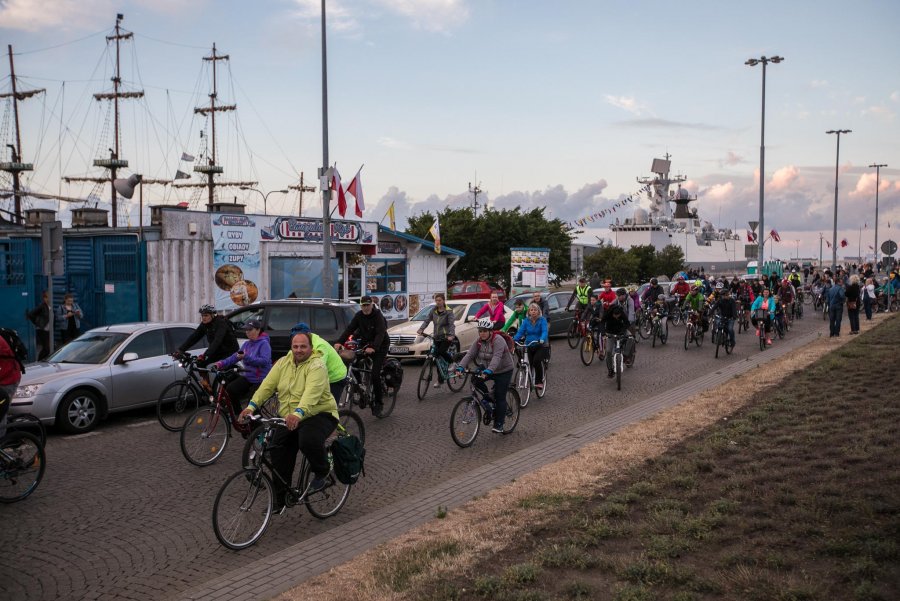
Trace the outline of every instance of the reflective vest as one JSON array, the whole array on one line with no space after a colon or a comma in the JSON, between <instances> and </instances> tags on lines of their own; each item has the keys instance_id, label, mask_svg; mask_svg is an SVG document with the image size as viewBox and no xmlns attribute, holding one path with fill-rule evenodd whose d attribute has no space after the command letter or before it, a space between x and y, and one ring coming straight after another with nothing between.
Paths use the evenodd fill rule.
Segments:
<instances>
[{"instance_id":1,"label":"reflective vest","mask_svg":"<svg viewBox=\"0 0 900 601\"><path fill-rule=\"evenodd\" d=\"M584 305L588 305L591 291L591 287L587 285L583 286L576 286L575 290L578 302Z\"/></svg>"}]
</instances>

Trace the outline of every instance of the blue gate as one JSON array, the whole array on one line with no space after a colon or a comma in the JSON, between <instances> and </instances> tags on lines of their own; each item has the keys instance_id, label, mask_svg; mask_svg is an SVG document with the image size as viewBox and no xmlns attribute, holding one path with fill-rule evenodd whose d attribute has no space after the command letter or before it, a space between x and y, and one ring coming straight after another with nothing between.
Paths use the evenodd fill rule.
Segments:
<instances>
[{"instance_id":1,"label":"blue gate","mask_svg":"<svg viewBox=\"0 0 900 601\"><path fill-rule=\"evenodd\" d=\"M0 308L0 325L16 330L28 348L30 356L36 356L36 346L34 328L25 316L25 312L30 310L40 302L41 293L45 287L45 279L41 274L41 255L40 238L0 238Z\"/></svg>"}]
</instances>

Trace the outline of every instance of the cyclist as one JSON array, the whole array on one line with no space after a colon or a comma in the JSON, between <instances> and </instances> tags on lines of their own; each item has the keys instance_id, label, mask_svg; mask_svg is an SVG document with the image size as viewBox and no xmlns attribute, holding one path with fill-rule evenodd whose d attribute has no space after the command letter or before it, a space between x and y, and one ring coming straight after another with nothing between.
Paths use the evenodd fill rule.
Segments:
<instances>
[{"instance_id":1,"label":"cyclist","mask_svg":"<svg viewBox=\"0 0 900 601\"><path fill-rule=\"evenodd\" d=\"M770 334L775 314L775 301L771 298L768 288L763 288L761 295L756 298L751 307L752 314L751 320L756 329L756 335L759 336L760 332L759 328L762 324L765 328L766 338L766 343L772 345ZM765 315L764 323L760 324L756 314L756 309L762 309L766 312Z\"/></svg>"},{"instance_id":2,"label":"cyclist","mask_svg":"<svg viewBox=\"0 0 900 601\"><path fill-rule=\"evenodd\" d=\"M542 315L547 316L549 313L549 302L545 299L543 299L540 291L535 291L532 295L532 299L530 304L536 304L539 306ZM527 312L526 315L527 318Z\"/></svg>"},{"instance_id":3,"label":"cyclist","mask_svg":"<svg viewBox=\"0 0 900 601\"><path fill-rule=\"evenodd\" d=\"M793 310L793 305L795 298L796 292L793 284L789 278L784 278L781 283L777 293L780 299L784 309L786 319L791 321Z\"/></svg>"},{"instance_id":4,"label":"cyclist","mask_svg":"<svg viewBox=\"0 0 900 601\"><path fill-rule=\"evenodd\" d=\"M515 337L516 341L524 341L530 362L535 372L535 388L543 388L544 374L544 360L549 361L549 349L547 345L548 335L548 324L546 318L542 314L540 308L537 304L532 303L529 307L527 317L522 323Z\"/></svg>"},{"instance_id":5,"label":"cyclist","mask_svg":"<svg viewBox=\"0 0 900 601\"><path fill-rule=\"evenodd\" d=\"M308 486L307 493L315 492L325 487L330 468L324 443L338 423L338 412L336 402L329 389L327 368L320 352L315 350L309 333L299 333L293 336L291 343L291 353L278 360L259 387L246 408L240 415L241 420L254 413L264 401L277 392L278 396L278 415L286 420L286 427L277 429L270 447L272 466L281 478L274 478L275 514L283 513L285 501L284 495L291 481L298 452L302 452L312 468L315 477Z\"/></svg>"},{"instance_id":6,"label":"cyclist","mask_svg":"<svg viewBox=\"0 0 900 601\"><path fill-rule=\"evenodd\" d=\"M704 303L705 299L699 286L695 285L691 288L690 293L683 299L681 307L684 309L689 309L699 313Z\"/></svg>"},{"instance_id":7,"label":"cyclist","mask_svg":"<svg viewBox=\"0 0 900 601\"><path fill-rule=\"evenodd\" d=\"M223 369L242 361L244 368L243 374L232 379L226 386L226 391L231 401L235 414L239 414L242 409L242 401L256 391L260 384L272 368L272 358L270 341L267 333L263 331L262 323L257 319L250 319L244 324L243 328L247 335L248 339L237 352L213 364L216 369Z\"/></svg>"},{"instance_id":8,"label":"cyclist","mask_svg":"<svg viewBox=\"0 0 900 601\"><path fill-rule=\"evenodd\" d=\"M17 359L13 350L7 342L4 337L0 336L0 437L5 436L6 424L6 416L17 387L21 379L23 368Z\"/></svg>"},{"instance_id":9,"label":"cyclist","mask_svg":"<svg viewBox=\"0 0 900 601\"><path fill-rule=\"evenodd\" d=\"M606 356L606 360L608 371L608 377L612 378L615 374L613 367L613 350L615 346L612 338L616 336L629 334L630 326L625 307L619 304L615 304L604 314L603 321L604 328L607 337L605 345L607 351ZM624 362L629 365L633 363L635 347L633 336L630 336L626 342L624 348Z\"/></svg>"},{"instance_id":10,"label":"cyclist","mask_svg":"<svg viewBox=\"0 0 900 601\"><path fill-rule=\"evenodd\" d=\"M207 348L198 358L197 366L203 368L211 364L224 359L235 353L239 350L237 339L230 323L224 316L218 315L214 306L206 303L200 307L201 322L195 330L181 345L173 355L177 357L182 355L195 343L205 336L207 340Z\"/></svg>"},{"instance_id":11,"label":"cyclist","mask_svg":"<svg viewBox=\"0 0 900 601\"><path fill-rule=\"evenodd\" d=\"M661 295L665 296L665 291L661 285L659 285L657 278L651 278L649 283L651 284L643 294L641 299L642 303L648 305L652 303Z\"/></svg>"},{"instance_id":12,"label":"cyclist","mask_svg":"<svg viewBox=\"0 0 900 601\"><path fill-rule=\"evenodd\" d=\"M484 379L494 379L494 392L493 433L503 434L507 409L506 396L512 377L515 364L505 339L493 331L493 323L489 318L483 317L477 321L478 337L457 367L457 371L464 371L472 360L482 370L481 374ZM475 386L483 385L475 379ZM486 392L484 388L479 388L482 392Z\"/></svg>"},{"instance_id":13,"label":"cyclist","mask_svg":"<svg viewBox=\"0 0 900 601\"><path fill-rule=\"evenodd\" d=\"M604 310L608 309L616 300L617 296L615 292L611 289L612 281L608 279L603 282L603 290L599 294L599 299L602 304Z\"/></svg>"},{"instance_id":14,"label":"cyclist","mask_svg":"<svg viewBox=\"0 0 900 601\"><path fill-rule=\"evenodd\" d=\"M685 276L679 275L676 282L672 287L670 291L672 295L680 298L684 298L690 291L690 286L685 280Z\"/></svg>"},{"instance_id":15,"label":"cyclist","mask_svg":"<svg viewBox=\"0 0 900 601\"><path fill-rule=\"evenodd\" d=\"M636 311L632 300L625 288L620 288L616 290L617 300L612 306L621 306L624 310L629 324L628 328L629 332L632 336L636 336Z\"/></svg>"},{"instance_id":16,"label":"cyclist","mask_svg":"<svg viewBox=\"0 0 900 601\"><path fill-rule=\"evenodd\" d=\"M640 314L642 310L641 300L637 292L636 286L630 286L628 289L628 293L634 304L636 316Z\"/></svg>"},{"instance_id":17,"label":"cyclist","mask_svg":"<svg viewBox=\"0 0 900 601\"><path fill-rule=\"evenodd\" d=\"M500 330L514 335L522 321L526 318L526 311L524 302L520 297L514 301L513 312Z\"/></svg>"},{"instance_id":18,"label":"cyclist","mask_svg":"<svg viewBox=\"0 0 900 601\"><path fill-rule=\"evenodd\" d=\"M737 317L737 306L732 296L730 288L724 288L716 302L712 305L711 310L718 312L722 319L724 328L728 335L729 344L733 347L735 344L734 321Z\"/></svg>"},{"instance_id":19,"label":"cyclist","mask_svg":"<svg viewBox=\"0 0 900 601\"><path fill-rule=\"evenodd\" d=\"M389 337L387 333L387 322L382 313L374 306L372 296L365 295L360 300L361 311L357 312L333 347L339 351L343 349L343 345L351 335L366 344L365 353L373 358L372 381L374 399L371 407L372 415L379 415L382 409L383 392L380 383L381 378L375 376L381 373L383 365L389 349Z\"/></svg>"},{"instance_id":20,"label":"cyclist","mask_svg":"<svg viewBox=\"0 0 900 601\"><path fill-rule=\"evenodd\" d=\"M483 316L487 316L493 321L495 330L499 330L503 327L505 320L505 309L503 303L500 303L498 293L492 292L488 303L484 304L476 313L475 318L479 319Z\"/></svg>"},{"instance_id":21,"label":"cyclist","mask_svg":"<svg viewBox=\"0 0 900 601\"><path fill-rule=\"evenodd\" d=\"M301 322L292 327L290 335L292 339L298 333L308 333L312 342L313 349L321 353L327 369L330 392L336 401L340 400L346 383L346 379L348 368L344 361L337 351L332 347L330 343L316 334L312 333L310 328L305 322Z\"/></svg>"},{"instance_id":22,"label":"cyclist","mask_svg":"<svg viewBox=\"0 0 900 601\"><path fill-rule=\"evenodd\" d=\"M582 321L585 317L581 316L582 313L589 303L590 296L592 295L591 287L587 284L585 276L578 279L578 284L573 291L566 307L567 311L571 310L571 306L573 301L577 300L576 311Z\"/></svg>"},{"instance_id":23,"label":"cyclist","mask_svg":"<svg viewBox=\"0 0 900 601\"><path fill-rule=\"evenodd\" d=\"M802 284L802 277L796 268L793 268L790 275L787 278L790 282L795 288L799 288Z\"/></svg>"},{"instance_id":24,"label":"cyclist","mask_svg":"<svg viewBox=\"0 0 900 601\"><path fill-rule=\"evenodd\" d=\"M435 305L428 314L416 333L421 336L429 323L433 323L433 337L437 355L445 360L448 365L454 361L449 352L450 345L455 338L455 313L446 306L445 294L439 292L433 295ZM442 371L438 369L438 380L433 384L434 388L439 388L443 382ZM491 298L496 298L496 294L492 293Z\"/></svg>"}]
</instances>

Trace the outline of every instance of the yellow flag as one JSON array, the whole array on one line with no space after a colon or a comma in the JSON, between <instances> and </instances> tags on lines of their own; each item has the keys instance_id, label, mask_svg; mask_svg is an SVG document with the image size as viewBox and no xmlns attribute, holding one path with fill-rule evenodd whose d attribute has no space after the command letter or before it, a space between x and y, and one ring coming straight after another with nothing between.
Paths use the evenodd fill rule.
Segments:
<instances>
[{"instance_id":1,"label":"yellow flag","mask_svg":"<svg viewBox=\"0 0 900 601\"><path fill-rule=\"evenodd\" d=\"M440 255L441 249L441 243L439 222L439 218L440 217L436 216L436 220L429 230L429 233L433 236L435 243L435 252Z\"/></svg>"},{"instance_id":2,"label":"yellow flag","mask_svg":"<svg viewBox=\"0 0 900 601\"><path fill-rule=\"evenodd\" d=\"M390 228L395 231L396 231L395 215L395 211L394 202L392 202L388 210L388 214L390 221Z\"/></svg>"}]
</instances>

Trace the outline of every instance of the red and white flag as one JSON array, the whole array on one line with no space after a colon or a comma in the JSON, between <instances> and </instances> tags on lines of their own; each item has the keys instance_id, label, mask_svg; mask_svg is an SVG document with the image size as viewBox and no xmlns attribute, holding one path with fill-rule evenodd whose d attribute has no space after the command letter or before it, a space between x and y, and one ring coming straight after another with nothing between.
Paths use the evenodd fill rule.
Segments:
<instances>
[{"instance_id":1,"label":"red and white flag","mask_svg":"<svg viewBox=\"0 0 900 601\"><path fill-rule=\"evenodd\" d=\"M361 185L361 172L362 166L354 177L346 190L348 194L352 195L356 201L355 212L358 217L362 217L365 208L364 204L363 193Z\"/></svg>"},{"instance_id":2,"label":"red and white flag","mask_svg":"<svg viewBox=\"0 0 900 601\"><path fill-rule=\"evenodd\" d=\"M847 239L842 239L840 242L840 246L843 248L848 246L848 242Z\"/></svg>"},{"instance_id":3,"label":"red and white flag","mask_svg":"<svg viewBox=\"0 0 900 601\"><path fill-rule=\"evenodd\" d=\"M756 241L756 235L753 231L747 230L747 241L752 243Z\"/></svg>"},{"instance_id":4,"label":"red and white flag","mask_svg":"<svg viewBox=\"0 0 900 601\"><path fill-rule=\"evenodd\" d=\"M771 238L776 242L780 242L781 240L780 236L776 230L772 229L770 233Z\"/></svg>"},{"instance_id":5,"label":"red and white flag","mask_svg":"<svg viewBox=\"0 0 900 601\"><path fill-rule=\"evenodd\" d=\"M341 184L341 179L336 165L332 170L332 177L329 183L329 188L337 193L338 206L338 210L341 217L345 216L347 208L347 204L346 200L345 191Z\"/></svg>"}]
</instances>

